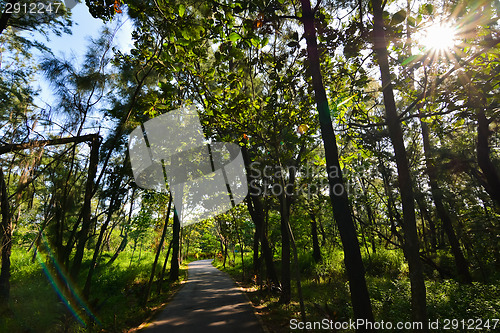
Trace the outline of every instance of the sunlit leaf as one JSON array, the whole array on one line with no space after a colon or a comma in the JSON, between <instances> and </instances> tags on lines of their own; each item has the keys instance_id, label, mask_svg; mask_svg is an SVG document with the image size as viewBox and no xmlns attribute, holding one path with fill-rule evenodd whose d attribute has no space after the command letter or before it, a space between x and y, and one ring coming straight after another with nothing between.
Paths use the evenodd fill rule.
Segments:
<instances>
[{"instance_id":1,"label":"sunlit leaf","mask_svg":"<svg viewBox=\"0 0 500 333\"><path fill-rule=\"evenodd\" d=\"M241 39L242 37L238 33L234 32L232 32L229 36L229 38L231 42L235 42Z\"/></svg>"}]
</instances>

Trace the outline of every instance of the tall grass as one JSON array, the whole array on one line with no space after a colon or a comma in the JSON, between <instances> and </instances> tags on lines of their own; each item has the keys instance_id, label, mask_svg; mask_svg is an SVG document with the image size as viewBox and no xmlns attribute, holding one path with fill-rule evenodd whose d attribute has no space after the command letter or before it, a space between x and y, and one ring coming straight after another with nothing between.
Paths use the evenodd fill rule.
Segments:
<instances>
[{"instance_id":1,"label":"tall grass","mask_svg":"<svg viewBox=\"0 0 500 333\"><path fill-rule=\"evenodd\" d=\"M343 252L339 249L323 254L323 261L316 264L308 254L299 257L303 293L305 301L307 319L311 321L327 318L337 321L346 321L353 317L348 283L343 262ZM401 251L397 250L379 249L376 254L364 255L363 259L366 267L366 276L375 318L377 321L406 322L410 321L410 285L408 277L408 266ZM487 284L475 283L471 285L461 285L454 281L431 277L426 280L428 311L430 320L449 318L466 319L491 319L500 317L500 286L496 284ZM251 283L246 283L248 296L264 316L264 320L269 329L274 332L289 332L289 320L295 318L300 320L298 299L294 281L292 281L292 303L285 305L278 303L279 294L272 293L263 286L256 286ZM233 265L227 265L224 270L220 261L214 262L215 266L229 273L237 280L241 280L241 261L238 257ZM245 267L252 268L252 257L250 252L245 255ZM296 276L292 273L292 280ZM279 273L279 261L277 268Z\"/></svg>"},{"instance_id":2,"label":"tall grass","mask_svg":"<svg viewBox=\"0 0 500 333\"><path fill-rule=\"evenodd\" d=\"M125 251L121 253L113 264L109 266L104 265L113 254L104 252L100 260L100 264L94 274L90 298L87 304L89 308L95 315L97 320L91 323L87 319L86 329L72 316L54 289L38 261L32 262L32 253L27 253L26 249L14 245L11 258L12 266L10 312L0 316L0 332L60 332L67 331L71 332L88 331L91 325L92 330L122 331L139 325L160 305L165 302L166 298L179 283L171 284L166 278L160 296L156 295L156 285L152 288L153 292L147 305L142 307L141 303L154 259L154 252L142 250L140 259L137 251L132 255L132 251ZM93 252L87 251L82 266L82 272L76 285L83 286ZM186 268L183 264L180 271L182 280L187 277ZM161 269L161 265L157 265L157 273Z\"/></svg>"}]
</instances>

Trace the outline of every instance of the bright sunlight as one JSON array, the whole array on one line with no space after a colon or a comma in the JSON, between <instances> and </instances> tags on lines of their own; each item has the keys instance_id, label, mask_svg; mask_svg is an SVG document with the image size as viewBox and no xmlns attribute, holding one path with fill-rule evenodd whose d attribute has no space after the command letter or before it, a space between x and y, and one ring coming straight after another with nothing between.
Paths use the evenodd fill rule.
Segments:
<instances>
[{"instance_id":1,"label":"bright sunlight","mask_svg":"<svg viewBox=\"0 0 500 333\"><path fill-rule=\"evenodd\" d=\"M447 51L451 49L455 46L456 42L456 29L448 25L441 23L436 23L436 24L429 26L426 30L423 38L422 43L428 50L441 51Z\"/></svg>"}]
</instances>

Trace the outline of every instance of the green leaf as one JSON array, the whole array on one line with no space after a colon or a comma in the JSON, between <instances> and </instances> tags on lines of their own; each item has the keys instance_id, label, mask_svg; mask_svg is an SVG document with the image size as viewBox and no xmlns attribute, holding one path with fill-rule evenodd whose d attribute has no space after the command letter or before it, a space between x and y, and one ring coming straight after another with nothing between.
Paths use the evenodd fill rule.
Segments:
<instances>
[{"instance_id":1,"label":"green leaf","mask_svg":"<svg viewBox=\"0 0 500 333\"><path fill-rule=\"evenodd\" d=\"M409 64L413 63L419 60L422 56L423 55L413 55L409 57L402 62L402 65L405 66Z\"/></svg>"},{"instance_id":2,"label":"green leaf","mask_svg":"<svg viewBox=\"0 0 500 333\"><path fill-rule=\"evenodd\" d=\"M182 30L181 29L181 34L184 39L189 40L191 39L190 33L191 32L186 29Z\"/></svg>"},{"instance_id":3,"label":"green leaf","mask_svg":"<svg viewBox=\"0 0 500 333\"><path fill-rule=\"evenodd\" d=\"M229 38L231 42L235 42L242 38L238 33L234 32L232 32L229 36Z\"/></svg>"},{"instance_id":4,"label":"green leaf","mask_svg":"<svg viewBox=\"0 0 500 333\"><path fill-rule=\"evenodd\" d=\"M179 16L182 17L184 16L185 10L185 6L182 4L180 4L179 7Z\"/></svg>"},{"instance_id":5,"label":"green leaf","mask_svg":"<svg viewBox=\"0 0 500 333\"><path fill-rule=\"evenodd\" d=\"M408 18L408 24L412 27L416 27L417 24L415 18L411 17L410 15Z\"/></svg>"},{"instance_id":6,"label":"green leaf","mask_svg":"<svg viewBox=\"0 0 500 333\"><path fill-rule=\"evenodd\" d=\"M434 6L432 4L428 3L423 5L420 7L420 12L427 15L432 15L434 11Z\"/></svg>"},{"instance_id":7,"label":"green leaf","mask_svg":"<svg viewBox=\"0 0 500 333\"><path fill-rule=\"evenodd\" d=\"M393 15L391 19L391 25L395 25L399 24L405 20L406 16L406 11L404 10L400 10Z\"/></svg>"}]
</instances>

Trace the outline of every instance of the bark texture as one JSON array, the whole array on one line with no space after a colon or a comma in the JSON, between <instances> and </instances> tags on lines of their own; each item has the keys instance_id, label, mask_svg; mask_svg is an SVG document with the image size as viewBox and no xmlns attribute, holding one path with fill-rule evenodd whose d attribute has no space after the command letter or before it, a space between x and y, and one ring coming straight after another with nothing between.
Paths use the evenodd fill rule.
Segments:
<instances>
[{"instance_id":1,"label":"bark texture","mask_svg":"<svg viewBox=\"0 0 500 333\"><path fill-rule=\"evenodd\" d=\"M320 68L320 62L314 20L314 14L309 0L301 0L302 10L302 22L304 26L307 48L309 67L320 123L321 134L324 145L331 202L334 215L339 231L344 250L346 271L348 276L354 315L356 319L365 319L373 322L373 316L371 304L365 278L365 271L361 256L359 244L351 212L338 157L338 149L334 132L326 93ZM359 328L359 332L369 331L365 328Z\"/></svg>"},{"instance_id":2,"label":"bark texture","mask_svg":"<svg viewBox=\"0 0 500 333\"><path fill-rule=\"evenodd\" d=\"M391 79L391 75L388 59L387 42L386 42L382 3L380 0L372 0L372 5L374 18L373 39L374 49L375 53L381 73L383 95L386 114L386 119L390 138L393 145L398 173L398 180L403 210L404 251L409 267L409 272L411 287L412 320L424 323L424 331L428 331L425 324L427 323L426 302L426 290L424 280L422 264L419 257L419 248L416 224L414 195L413 191L413 187L403 135L399 118L396 107Z\"/></svg>"}]
</instances>

